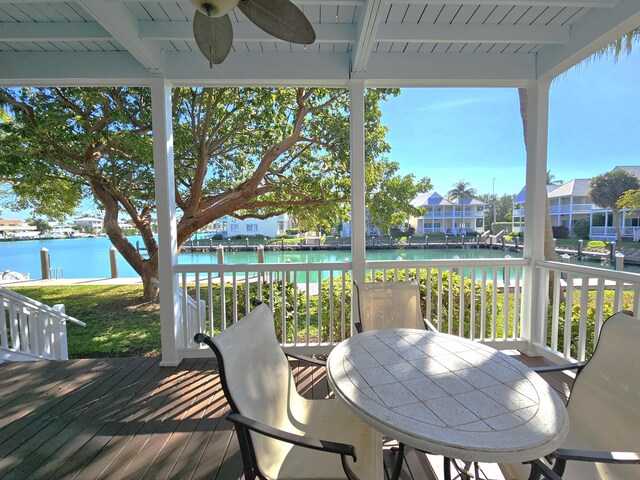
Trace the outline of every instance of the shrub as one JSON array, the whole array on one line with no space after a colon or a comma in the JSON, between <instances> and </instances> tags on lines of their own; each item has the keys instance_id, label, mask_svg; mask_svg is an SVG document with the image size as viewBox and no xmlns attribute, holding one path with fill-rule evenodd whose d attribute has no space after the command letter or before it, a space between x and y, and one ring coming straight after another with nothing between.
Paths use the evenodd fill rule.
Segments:
<instances>
[{"instance_id":1,"label":"shrub","mask_svg":"<svg viewBox=\"0 0 640 480\"><path fill-rule=\"evenodd\" d=\"M553 233L553 237L557 239L565 239L569 237L569 229L565 226L554 226L552 227Z\"/></svg>"},{"instance_id":2,"label":"shrub","mask_svg":"<svg viewBox=\"0 0 640 480\"><path fill-rule=\"evenodd\" d=\"M603 241L600 241L592 240L587 243L587 247L596 249L597 248L605 248L607 247L607 243Z\"/></svg>"},{"instance_id":3,"label":"shrub","mask_svg":"<svg viewBox=\"0 0 640 480\"><path fill-rule=\"evenodd\" d=\"M291 236L296 235L300 233L300 229L288 229L286 230L285 231L286 235Z\"/></svg>"},{"instance_id":4,"label":"shrub","mask_svg":"<svg viewBox=\"0 0 640 480\"><path fill-rule=\"evenodd\" d=\"M589 239L589 235L590 227L589 220L585 219L577 220L573 226L573 232L576 237L580 239L587 240Z\"/></svg>"}]
</instances>

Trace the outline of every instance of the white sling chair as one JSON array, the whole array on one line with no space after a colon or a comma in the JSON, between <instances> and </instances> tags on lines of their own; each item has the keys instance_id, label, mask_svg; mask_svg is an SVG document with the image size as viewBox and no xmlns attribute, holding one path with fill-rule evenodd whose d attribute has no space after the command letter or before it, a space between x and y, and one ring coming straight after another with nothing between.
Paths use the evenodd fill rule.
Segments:
<instances>
[{"instance_id":1,"label":"white sling chair","mask_svg":"<svg viewBox=\"0 0 640 480\"><path fill-rule=\"evenodd\" d=\"M393 328L413 328L420 329L431 328L424 319L421 311L419 286L415 281L405 282L370 282L360 283L354 282L358 296L359 318L354 324L356 330L360 333L364 331Z\"/></svg>"},{"instance_id":2,"label":"white sling chair","mask_svg":"<svg viewBox=\"0 0 640 480\"><path fill-rule=\"evenodd\" d=\"M382 479L383 472L381 435L359 419L338 399L309 400L298 394L289 363L276 338L272 313L268 305L261 303L240 321L212 338L200 333L195 336L196 343L206 343L217 356L223 390L233 412L226 417L235 425L243 461L245 479Z\"/></svg>"},{"instance_id":3,"label":"white sling chair","mask_svg":"<svg viewBox=\"0 0 640 480\"><path fill-rule=\"evenodd\" d=\"M546 477L573 480L594 480L598 479L617 480L640 479L640 363L640 320L620 311L613 315L603 324L596 348L590 360L585 363L541 368L536 370L540 373L578 368L579 372L573 385L567 407L570 428L568 436L561 448L551 454L550 459L554 460L552 468L557 477L546 471ZM523 465L501 465L506 480L515 480L540 477Z\"/></svg>"}]
</instances>

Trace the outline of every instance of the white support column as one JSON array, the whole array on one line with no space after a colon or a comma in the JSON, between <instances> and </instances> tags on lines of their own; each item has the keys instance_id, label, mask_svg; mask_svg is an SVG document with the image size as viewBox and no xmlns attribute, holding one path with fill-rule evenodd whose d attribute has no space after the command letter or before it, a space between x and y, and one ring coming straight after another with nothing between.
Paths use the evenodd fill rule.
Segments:
<instances>
[{"instance_id":1,"label":"white support column","mask_svg":"<svg viewBox=\"0 0 640 480\"><path fill-rule=\"evenodd\" d=\"M365 146L364 109L364 80L351 80L349 85L350 97L350 128L351 150L351 243L353 270L353 281L363 282L365 277L366 234L365 205L366 186L365 181ZM353 306L357 302L352 302Z\"/></svg>"},{"instance_id":2,"label":"white support column","mask_svg":"<svg viewBox=\"0 0 640 480\"><path fill-rule=\"evenodd\" d=\"M541 327L546 317L544 297L547 289L543 285L541 272L533 267L533 262L544 259L545 220L547 204L546 199L547 195L546 188L549 94L550 80L539 80L534 82L527 87L526 141L527 149L526 185L527 199L525 217L526 232L524 246L524 258L530 260L532 265L525 269L525 282L523 296L523 310L521 332L521 337L530 343L539 342L542 331Z\"/></svg>"},{"instance_id":3,"label":"white support column","mask_svg":"<svg viewBox=\"0 0 640 480\"><path fill-rule=\"evenodd\" d=\"M569 198L569 231L570 235L572 233L573 225L573 196L572 194Z\"/></svg>"},{"instance_id":4,"label":"white support column","mask_svg":"<svg viewBox=\"0 0 640 480\"><path fill-rule=\"evenodd\" d=\"M173 142L171 100L171 87L163 77L156 77L151 80L153 144L159 247L158 260L160 291L161 334L162 356L161 366L174 366L179 364L182 359L178 356L177 347L179 336L180 305L177 276L173 272L173 268L177 263L177 246Z\"/></svg>"}]
</instances>

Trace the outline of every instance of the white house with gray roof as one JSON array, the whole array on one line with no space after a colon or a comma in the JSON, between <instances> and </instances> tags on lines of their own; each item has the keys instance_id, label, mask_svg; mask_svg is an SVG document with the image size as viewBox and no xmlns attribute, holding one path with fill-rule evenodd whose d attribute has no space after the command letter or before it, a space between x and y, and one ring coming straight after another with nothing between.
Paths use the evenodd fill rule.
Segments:
<instances>
[{"instance_id":1,"label":"white house with gray roof","mask_svg":"<svg viewBox=\"0 0 640 480\"><path fill-rule=\"evenodd\" d=\"M415 228L417 234L425 234L437 232L456 234L464 234L470 232L483 232L485 228L484 223L484 217L485 203L475 198L465 198L460 202L445 197L435 192L424 193L415 198L411 203L414 207L424 209L425 213L423 216L411 219L409 223Z\"/></svg>"},{"instance_id":2,"label":"white house with gray roof","mask_svg":"<svg viewBox=\"0 0 640 480\"><path fill-rule=\"evenodd\" d=\"M574 224L583 218L589 221L590 229L589 237L595 239L616 239L616 233L615 228L612 224L612 215L611 209L604 208L592 203L589 196L591 179L574 179L561 185L548 185L547 190L549 201L549 210L552 226L565 226L572 232ZM621 212L621 233L623 237L637 239L640 235L640 212L624 208ZM526 192L524 187L513 201L512 225L515 232L524 231L524 223ZM617 166L612 171L621 169L640 177L640 166Z\"/></svg>"}]
</instances>

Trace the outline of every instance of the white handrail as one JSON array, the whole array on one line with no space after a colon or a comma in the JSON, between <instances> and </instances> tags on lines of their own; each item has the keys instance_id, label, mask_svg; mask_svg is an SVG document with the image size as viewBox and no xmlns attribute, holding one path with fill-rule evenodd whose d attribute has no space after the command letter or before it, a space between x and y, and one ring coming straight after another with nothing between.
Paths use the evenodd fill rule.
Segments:
<instances>
[{"instance_id":1,"label":"white handrail","mask_svg":"<svg viewBox=\"0 0 640 480\"><path fill-rule=\"evenodd\" d=\"M66 328L68 322L83 326L87 325L83 322L64 313L64 305L56 305L52 307L14 292L5 288L0 287L0 348L26 356L47 359L64 360L68 359Z\"/></svg>"}]
</instances>

